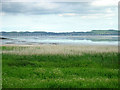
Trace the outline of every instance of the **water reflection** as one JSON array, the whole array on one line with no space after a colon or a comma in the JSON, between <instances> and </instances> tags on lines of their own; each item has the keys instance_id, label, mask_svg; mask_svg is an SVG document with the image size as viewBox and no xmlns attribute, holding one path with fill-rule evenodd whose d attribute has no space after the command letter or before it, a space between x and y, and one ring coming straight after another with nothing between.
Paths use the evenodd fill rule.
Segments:
<instances>
[{"instance_id":1,"label":"water reflection","mask_svg":"<svg viewBox=\"0 0 120 90\"><path fill-rule=\"evenodd\" d=\"M2 37L8 38L10 39L3 39L2 42L4 44L69 44L84 45L118 45L118 37L116 36L4 36Z\"/></svg>"}]
</instances>

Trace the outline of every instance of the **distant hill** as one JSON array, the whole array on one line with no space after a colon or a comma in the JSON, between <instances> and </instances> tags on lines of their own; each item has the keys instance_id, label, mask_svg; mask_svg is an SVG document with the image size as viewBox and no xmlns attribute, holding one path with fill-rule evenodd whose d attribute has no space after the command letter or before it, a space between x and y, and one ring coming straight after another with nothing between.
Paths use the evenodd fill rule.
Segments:
<instances>
[{"instance_id":1,"label":"distant hill","mask_svg":"<svg viewBox=\"0 0 120 90\"><path fill-rule=\"evenodd\" d=\"M120 31L116 30L91 30L93 31L85 32L64 32L60 33L50 32L46 32L42 31L41 33L41 31L33 32L1 32L3 36L8 35L15 36L13 35L18 36L26 36L31 35L29 36L33 36L37 35L35 36L40 35L61 35L68 36L66 35L73 36L86 35L118 35L119 34L120 36Z\"/></svg>"},{"instance_id":2,"label":"distant hill","mask_svg":"<svg viewBox=\"0 0 120 90\"><path fill-rule=\"evenodd\" d=\"M103 34L108 35L117 35L118 34L118 30L92 30L91 33L96 34L105 35Z\"/></svg>"}]
</instances>

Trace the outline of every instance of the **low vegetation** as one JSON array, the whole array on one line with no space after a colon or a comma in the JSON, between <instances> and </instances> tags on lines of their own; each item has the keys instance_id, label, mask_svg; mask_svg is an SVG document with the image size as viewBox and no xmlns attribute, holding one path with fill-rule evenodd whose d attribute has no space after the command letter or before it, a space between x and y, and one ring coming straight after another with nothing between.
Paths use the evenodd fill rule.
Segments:
<instances>
[{"instance_id":1,"label":"low vegetation","mask_svg":"<svg viewBox=\"0 0 120 90\"><path fill-rule=\"evenodd\" d=\"M118 57L119 53L117 51L117 47L113 47L114 49L110 48L111 46L106 47L104 46L99 46L99 50L98 51L98 46L90 48L91 47L81 46L61 46L56 45L47 46L49 45L41 46L2 46L3 51L2 56L2 84L3 88L118 88ZM71 49L73 50L74 48L74 53L68 53ZM63 50L67 50L66 52L62 52L61 49ZM50 49L53 53L49 52ZM33 50L38 50L39 52L35 51ZM85 47L87 48L89 49L85 49ZM47 47L51 47L51 50L50 48ZM33 51L34 53L31 52Z\"/></svg>"}]
</instances>

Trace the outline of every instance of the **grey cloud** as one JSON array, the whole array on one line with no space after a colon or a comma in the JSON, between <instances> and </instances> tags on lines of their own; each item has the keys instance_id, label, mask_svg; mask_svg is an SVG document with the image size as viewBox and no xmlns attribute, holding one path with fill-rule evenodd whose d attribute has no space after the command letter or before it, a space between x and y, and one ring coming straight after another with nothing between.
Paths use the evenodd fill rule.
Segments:
<instances>
[{"instance_id":1,"label":"grey cloud","mask_svg":"<svg viewBox=\"0 0 120 90\"><path fill-rule=\"evenodd\" d=\"M24 9L24 6L22 4L18 3L10 3L6 2L8 3L2 3L2 11L6 13L22 13Z\"/></svg>"},{"instance_id":2,"label":"grey cloud","mask_svg":"<svg viewBox=\"0 0 120 90\"><path fill-rule=\"evenodd\" d=\"M64 3L66 2L62 3L63 2L57 3L59 2L55 3L45 3L47 4L43 3L45 4L39 3L38 5L38 3L18 2L7 2L5 3L6 2L2 3L2 12L9 14L28 14L32 15L30 14L34 15L33 14L37 15L46 14L56 14L69 13L84 14L93 14L98 13L96 14L101 13L105 13L105 6L104 8L98 7L96 8L90 5L90 3L85 3L81 2L83 3L79 2L80 3L76 2L68 2Z\"/></svg>"}]
</instances>

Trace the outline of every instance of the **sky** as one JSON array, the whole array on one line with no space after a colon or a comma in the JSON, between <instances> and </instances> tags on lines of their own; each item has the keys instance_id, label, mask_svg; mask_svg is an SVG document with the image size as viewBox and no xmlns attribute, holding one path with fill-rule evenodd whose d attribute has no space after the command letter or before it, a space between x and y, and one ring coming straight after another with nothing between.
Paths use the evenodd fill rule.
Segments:
<instances>
[{"instance_id":1,"label":"sky","mask_svg":"<svg viewBox=\"0 0 120 90\"><path fill-rule=\"evenodd\" d=\"M84 1L78 0L68 0L61 0L63 1L57 0L49 0L51 1L45 0L3 0L1 4L0 19L0 30L9 32L12 31L31 31L29 32L37 31L56 32L74 32L72 31L79 32L84 32L94 30L106 30L113 29L118 30L118 0L87 0L83 2Z\"/></svg>"}]
</instances>

